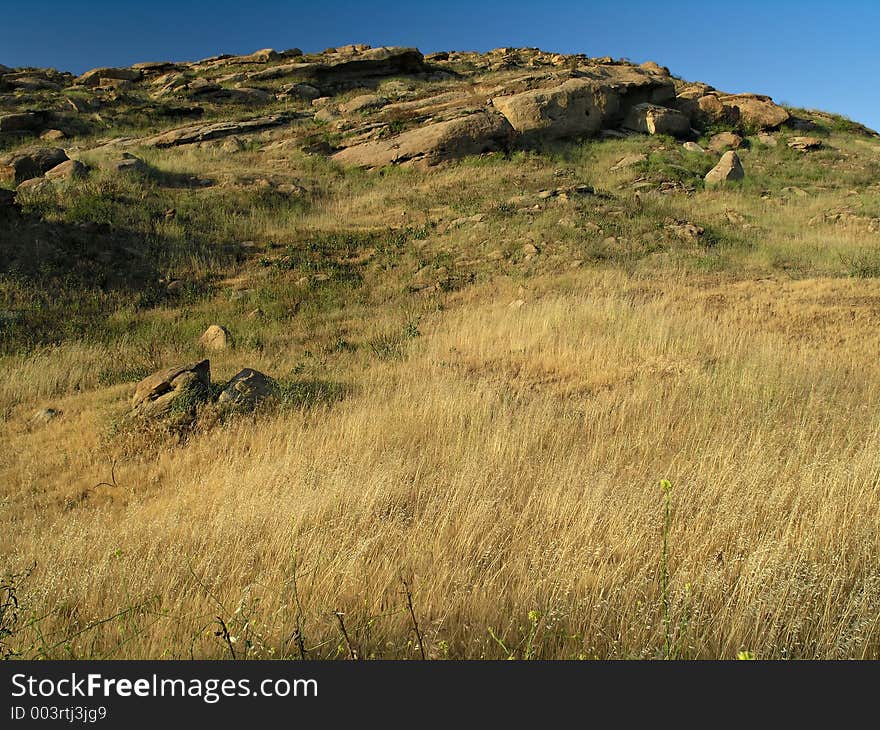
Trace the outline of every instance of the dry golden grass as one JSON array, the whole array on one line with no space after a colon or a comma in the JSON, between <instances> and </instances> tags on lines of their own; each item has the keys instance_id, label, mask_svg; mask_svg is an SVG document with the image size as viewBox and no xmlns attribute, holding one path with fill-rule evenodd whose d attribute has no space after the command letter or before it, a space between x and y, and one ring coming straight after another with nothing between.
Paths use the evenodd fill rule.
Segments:
<instances>
[{"instance_id":1,"label":"dry golden grass","mask_svg":"<svg viewBox=\"0 0 880 730\"><path fill-rule=\"evenodd\" d=\"M227 652L214 630L219 615L237 638L237 655L299 656L293 633L299 625L310 657L347 656L334 613L340 611L361 656L417 657L400 580L408 579L430 657L656 657L664 655L659 566L662 517L660 477L674 482L670 559L672 614L683 656L732 658L742 649L763 657L880 657L880 433L877 353L880 283L840 280L738 282L718 277L663 279L585 270L560 277L534 279L523 295L510 282L474 287L449 298L447 310L423 316L405 359L379 362L355 357L344 367L350 395L333 405L269 412L205 429L187 443L120 459L118 441L101 436L130 391L125 385L68 394L62 383L93 362L87 347L9 367L5 380L19 401L5 425L0 471L4 504L0 550L10 568L37 563L22 593L32 611L47 617L15 638L52 656L215 657ZM65 414L42 428L28 428L24 419L50 396ZM231 375L236 355L231 352L214 367ZM392 326L392 315L381 310L370 327ZM115 457L117 487L101 486ZM91 624L136 606L115 621Z\"/></svg>"}]
</instances>

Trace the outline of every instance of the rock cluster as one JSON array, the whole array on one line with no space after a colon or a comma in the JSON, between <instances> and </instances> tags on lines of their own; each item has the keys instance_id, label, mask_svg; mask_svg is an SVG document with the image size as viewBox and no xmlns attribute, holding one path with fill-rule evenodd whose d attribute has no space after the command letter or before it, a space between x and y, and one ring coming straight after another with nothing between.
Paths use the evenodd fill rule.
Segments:
<instances>
[{"instance_id":1,"label":"rock cluster","mask_svg":"<svg viewBox=\"0 0 880 730\"><path fill-rule=\"evenodd\" d=\"M239 412L251 411L263 401L277 394L277 385L271 378L253 369L245 368L238 373L223 387L215 398L212 386L209 360L204 360L158 371L140 381L136 386L130 405L130 417L149 419L158 419L176 415L192 418L199 405L215 400L222 409Z\"/></svg>"},{"instance_id":2,"label":"rock cluster","mask_svg":"<svg viewBox=\"0 0 880 730\"><path fill-rule=\"evenodd\" d=\"M728 129L710 140L707 152L718 154L742 147L745 135L763 134L795 122L786 109L758 94L727 94L703 83L683 81L655 62L636 64L612 59L550 53L534 48L499 48L484 54L452 51L424 55L416 48L352 44L309 55L296 48L282 51L266 48L244 55L219 55L193 62L148 61L127 67L100 67L76 77L49 69L0 69L0 89L30 95L41 111L26 109L0 115L0 136L38 136L47 142L69 139L91 128L107 109L136 107L172 119L214 115L203 121L179 122L142 139L113 140L106 145L169 147L217 142L231 154L246 149L245 138L274 136L309 152L327 153L340 165L373 168L395 165L432 165L469 155L539 147L564 139L623 137L633 134L666 135L688 142L690 152L703 154L693 143L702 129ZM53 173L27 151L28 159L0 160L0 181L17 185L34 178L71 179L87 173L79 163ZM272 103L290 106L281 112L248 117L238 112ZM146 165L135 157L118 160L118 171L146 172ZM791 138L790 147L802 151L818 149L810 138ZM218 122L216 110L235 104L235 113ZM54 95L56 106L49 110L37 94Z\"/></svg>"}]
</instances>

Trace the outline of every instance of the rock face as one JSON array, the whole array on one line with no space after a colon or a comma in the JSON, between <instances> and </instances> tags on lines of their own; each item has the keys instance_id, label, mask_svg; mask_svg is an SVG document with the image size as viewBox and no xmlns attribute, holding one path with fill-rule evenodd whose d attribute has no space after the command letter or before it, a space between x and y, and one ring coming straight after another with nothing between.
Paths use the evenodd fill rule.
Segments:
<instances>
[{"instance_id":1,"label":"rock face","mask_svg":"<svg viewBox=\"0 0 880 730\"><path fill-rule=\"evenodd\" d=\"M0 182L17 184L30 179L40 177L53 168L68 160L66 153L61 148L37 148L24 152L11 155L0 161Z\"/></svg>"},{"instance_id":2,"label":"rock face","mask_svg":"<svg viewBox=\"0 0 880 730\"><path fill-rule=\"evenodd\" d=\"M277 391L277 385L272 379L256 370L245 368L232 378L220 394L217 401L218 405L230 409L240 411L251 411L261 402L275 395Z\"/></svg>"},{"instance_id":3,"label":"rock face","mask_svg":"<svg viewBox=\"0 0 880 730\"><path fill-rule=\"evenodd\" d=\"M232 344L232 337L228 330L223 326L214 324L208 327L199 339L199 343L204 349L217 351L225 349Z\"/></svg>"},{"instance_id":4,"label":"rock face","mask_svg":"<svg viewBox=\"0 0 880 730\"><path fill-rule=\"evenodd\" d=\"M690 133L690 119L682 112L664 107L646 103L633 106L626 116L623 125L627 129L653 135L658 134L668 135L676 137L687 137Z\"/></svg>"},{"instance_id":5,"label":"rock face","mask_svg":"<svg viewBox=\"0 0 880 730\"><path fill-rule=\"evenodd\" d=\"M175 411L183 413L192 413L198 403L209 400L211 396L210 364L207 359L197 362L156 372L138 383L131 404L131 414L140 417L154 417L163 416Z\"/></svg>"},{"instance_id":6,"label":"rock face","mask_svg":"<svg viewBox=\"0 0 880 730\"><path fill-rule=\"evenodd\" d=\"M347 148L333 155L332 159L343 165L372 168L395 164L416 163L434 165L446 160L459 158L468 155L505 150L510 144L515 132L504 116L485 109L458 118L417 128L386 140L376 140Z\"/></svg>"},{"instance_id":7,"label":"rock face","mask_svg":"<svg viewBox=\"0 0 880 730\"><path fill-rule=\"evenodd\" d=\"M705 176L705 182L707 186L721 185L730 181L736 181L744 179L745 175L739 156L733 150L725 152L718 164Z\"/></svg>"}]
</instances>

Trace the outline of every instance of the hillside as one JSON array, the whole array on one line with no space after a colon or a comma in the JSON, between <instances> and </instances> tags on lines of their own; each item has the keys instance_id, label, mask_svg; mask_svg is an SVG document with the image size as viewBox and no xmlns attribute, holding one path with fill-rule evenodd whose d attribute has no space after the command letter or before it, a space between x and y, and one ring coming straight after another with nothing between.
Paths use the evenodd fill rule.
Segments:
<instances>
[{"instance_id":1,"label":"hillside","mask_svg":"<svg viewBox=\"0 0 880 730\"><path fill-rule=\"evenodd\" d=\"M520 49L423 55L415 49L350 46L310 55L296 49L94 70L77 77L59 70L0 68L0 435L0 537L6 610L0 612L0 655L130 658L299 657L482 658L656 658L670 655L662 606L669 603L674 656L732 658L745 651L766 658L880 658L880 419L880 136L833 113L785 107L759 94L733 94L676 76L663 66ZM667 593L663 594L663 478L672 481Z\"/></svg>"}]
</instances>

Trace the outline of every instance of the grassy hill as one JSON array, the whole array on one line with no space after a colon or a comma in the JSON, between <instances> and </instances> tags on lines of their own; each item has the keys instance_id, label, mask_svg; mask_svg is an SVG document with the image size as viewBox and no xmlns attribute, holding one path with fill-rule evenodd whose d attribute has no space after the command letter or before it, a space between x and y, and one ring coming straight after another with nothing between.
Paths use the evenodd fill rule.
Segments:
<instances>
[{"instance_id":1,"label":"grassy hill","mask_svg":"<svg viewBox=\"0 0 880 730\"><path fill-rule=\"evenodd\" d=\"M553 56L530 49L418 58L359 49L310 57L291 52L119 70L80 79L49 70L7 70L0 85L0 116L29 115L29 128L0 132L0 150L11 159L38 146L59 147L88 170L68 178L8 180L0 214L0 527L5 605L0 614L0 650L25 656L130 658L301 657L470 658L656 658L661 657L880 658L880 364L880 137L834 114L787 108L788 121L762 130L742 118L689 116L694 130L678 138L614 128L524 144L519 136L496 151L365 168L340 164L339 150L391 140L469 115L493 94L542 93L565 74L645 74L674 90L680 109L693 86L666 73L606 60ZM251 413L228 413L209 401L183 419L132 419L128 414L135 384L155 371L208 357L215 392L245 366L274 378L278 391ZM703 179L721 157L713 136L736 131L745 179L712 188ZM212 323L227 328L229 345L208 352L198 338ZM205 126L257 119L269 126L205 132ZM182 128L203 138L170 145L155 139ZM671 521L666 531L660 479L670 479Z\"/></svg>"}]
</instances>

